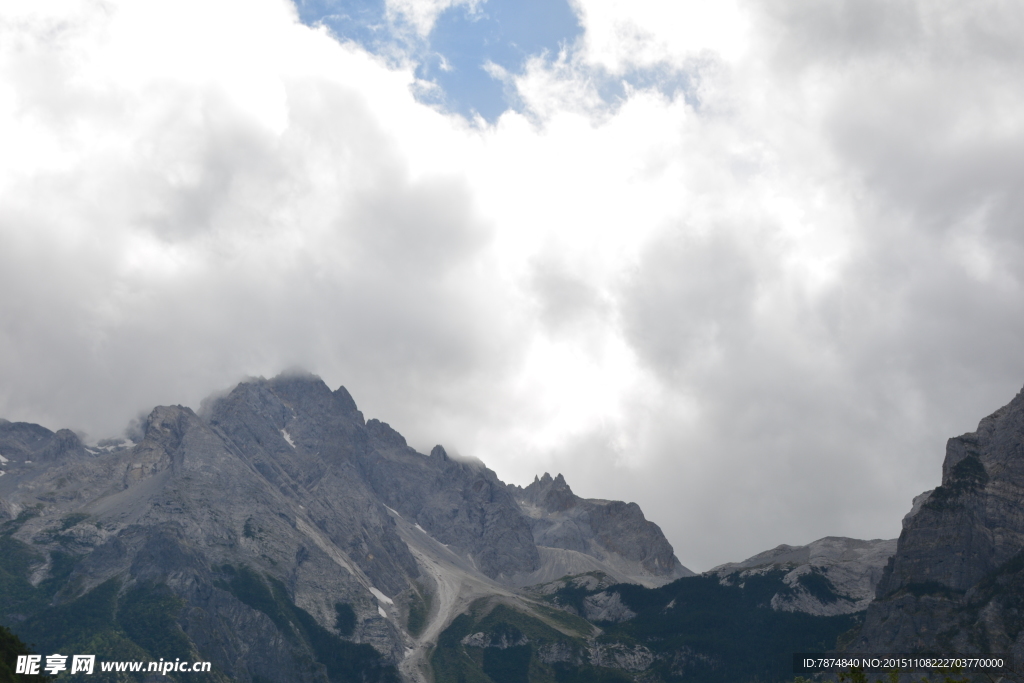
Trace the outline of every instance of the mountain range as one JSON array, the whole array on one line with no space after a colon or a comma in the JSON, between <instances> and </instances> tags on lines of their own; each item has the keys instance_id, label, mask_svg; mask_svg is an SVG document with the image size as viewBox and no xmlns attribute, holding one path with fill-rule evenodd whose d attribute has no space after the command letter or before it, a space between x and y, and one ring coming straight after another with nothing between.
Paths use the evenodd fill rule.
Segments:
<instances>
[{"instance_id":1,"label":"mountain range","mask_svg":"<svg viewBox=\"0 0 1024 683\"><path fill-rule=\"evenodd\" d=\"M680 563L660 529L633 503L577 497L562 475L540 475L526 488L504 483L479 460L450 456L441 445L419 454L389 424L364 417L344 386L333 391L314 375L295 373L244 381L229 392L205 400L199 409L161 405L122 437L86 445L74 432L0 420L0 622L39 652L79 652L113 660L184 659L212 662L206 681L372 681L512 683L531 681L743 682L790 680L792 652L927 650L1018 652L1024 612L1024 398L984 419L977 432L949 440L941 487L916 498L898 541L827 537L803 546L783 545L696 576ZM143 680L112 673L106 680Z\"/></svg>"},{"instance_id":2,"label":"mountain range","mask_svg":"<svg viewBox=\"0 0 1024 683\"><path fill-rule=\"evenodd\" d=\"M365 419L344 387L332 391L315 375L293 374L243 382L227 394L205 401L198 413L182 406L158 406L130 437L86 445L70 430L50 431L35 424L0 422L0 509L4 600L0 620L45 650L58 647L107 652L119 659L157 657L156 641L174 642L174 655L211 660L223 680L343 680L352 670L368 680L425 679L427 655L441 630L474 598L498 595L514 604L530 604L516 588L572 573L601 572L616 579L655 586L689 575L658 528L635 505L575 497L562 478L546 476L525 489L506 485L478 460L453 458L439 445L428 454L416 453L388 423ZM161 633L142 634L130 615L137 600L160 612ZM90 630L67 618L89 610Z\"/></svg>"}]
</instances>

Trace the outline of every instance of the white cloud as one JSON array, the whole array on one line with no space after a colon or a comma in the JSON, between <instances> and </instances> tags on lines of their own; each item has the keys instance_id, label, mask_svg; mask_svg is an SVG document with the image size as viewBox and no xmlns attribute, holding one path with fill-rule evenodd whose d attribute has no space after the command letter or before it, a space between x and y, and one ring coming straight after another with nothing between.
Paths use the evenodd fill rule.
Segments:
<instances>
[{"instance_id":1,"label":"white cloud","mask_svg":"<svg viewBox=\"0 0 1024 683\"><path fill-rule=\"evenodd\" d=\"M588 63L603 66L616 75L630 69L650 67L663 62L682 66L690 59L708 50L730 60L740 58L747 45L747 17L735 0L679 0L675 2L662 2L658 0L575 0L574 4L586 29L583 42L585 56Z\"/></svg>"},{"instance_id":2,"label":"white cloud","mask_svg":"<svg viewBox=\"0 0 1024 683\"><path fill-rule=\"evenodd\" d=\"M386 0L387 13L392 20L403 19L411 25L420 37L427 37L431 32L439 16L445 11L455 7L464 7L472 13L487 0Z\"/></svg>"},{"instance_id":3,"label":"white cloud","mask_svg":"<svg viewBox=\"0 0 1024 683\"><path fill-rule=\"evenodd\" d=\"M414 101L412 65L395 67L297 22L290 4L271 0L141 3L126 1L11 4L0 23L0 289L0 415L100 433L117 431L138 411L159 403L191 403L247 374L272 374L297 363L349 387L365 413L387 420L423 449L438 441L480 457L503 476L522 482L540 470L561 470L583 495L633 499L668 532L683 561L701 569L785 542L802 543L827 534L894 535L913 494L936 483L943 442L1010 398L1020 384L1024 251L1019 222L1024 132L1016 10L1003 4L818 6L793 0L747 4L586 2L580 9L586 32L580 48L508 76L525 107L481 128ZM682 70L692 82L686 98L633 84L610 106L595 75L658 67ZM390 4L423 34L447 3Z\"/></svg>"}]
</instances>

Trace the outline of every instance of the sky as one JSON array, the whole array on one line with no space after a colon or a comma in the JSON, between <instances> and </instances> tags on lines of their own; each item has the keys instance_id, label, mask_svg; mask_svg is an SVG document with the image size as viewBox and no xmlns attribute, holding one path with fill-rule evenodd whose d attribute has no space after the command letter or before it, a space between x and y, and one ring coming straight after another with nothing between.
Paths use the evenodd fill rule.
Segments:
<instances>
[{"instance_id":1,"label":"sky","mask_svg":"<svg viewBox=\"0 0 1024 683\"><path fill-rule=\"evenodd\" d=\"M682 563L699 572L783 544L803 544L828 535L892 539L914 496L939 484L945 439L971 430L1024 387L1024 2L934 0L673 0L6 0L0 14L0 417L78 430L91 440L115 435L158 403L191 405L244 379L301 367L349 390L366 416L387 421L424 453L439 442L451 452L480 458L505 481L526 485L536 474L561 472L579 496L635 501L665 532Z\"/></svg>"}]
</instances>

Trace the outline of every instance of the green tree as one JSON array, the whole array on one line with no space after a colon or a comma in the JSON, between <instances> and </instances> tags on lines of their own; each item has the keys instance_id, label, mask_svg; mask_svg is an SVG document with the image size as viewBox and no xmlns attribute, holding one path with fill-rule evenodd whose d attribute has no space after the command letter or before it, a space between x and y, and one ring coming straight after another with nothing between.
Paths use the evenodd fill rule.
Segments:
<instances>
[{"instance_id":1,"label":"green tree","mask_svg":"<svg viewBox=\"0 0 1024 683\"><path fill-rule=\"evenodd\" d=\"M0 683L24 683L47 680L42 675L27 675L15 673L17 656L33 654L29 647L24 643L12 632L4 626L0 626Z\"/></svg>"}]
</instances>

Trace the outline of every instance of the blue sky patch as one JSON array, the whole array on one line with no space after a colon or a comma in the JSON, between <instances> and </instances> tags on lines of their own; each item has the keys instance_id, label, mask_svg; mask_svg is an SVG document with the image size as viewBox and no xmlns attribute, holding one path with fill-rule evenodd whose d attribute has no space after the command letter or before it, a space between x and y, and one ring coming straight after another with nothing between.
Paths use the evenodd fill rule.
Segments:
<instances>
[{"instance_id":1,"label":"blue sky patch","mask_svg":"<svg viewBox=\"0 0 1024 683\"><path fill-rule=\"evenodd\" d=\"M386 17L384 0L294 0L301 22L310 26L321 24L328 26L339 38L355 41L374 53L381 53L384 47L394 44L395 40Z\"/></svg>"},{"instance_id":2,"label":"blue sky patch","mask_svg":"<svg viewBox=\"0 0 1024 683\"><path fill-rule=\"evenodd\" d=\"M388 22L384 0L295 0L301 21L309 25L326 24L339 38L353 40L375 54L385 54L398 48L418 61L417 76L437 84L440 89L430 98L450 110L468 117L478 114L491 123L516 102L504 83L485 69L488 62L498 65L511 74L519 74L530 57L544 54L553 59L563 47L571 45L582 32L577 16L566 0L487 0L471 10L463 6L450 7L441 14L424 44L410 44L408 27L396 27Z\"/></svg>"}]
</instances>

